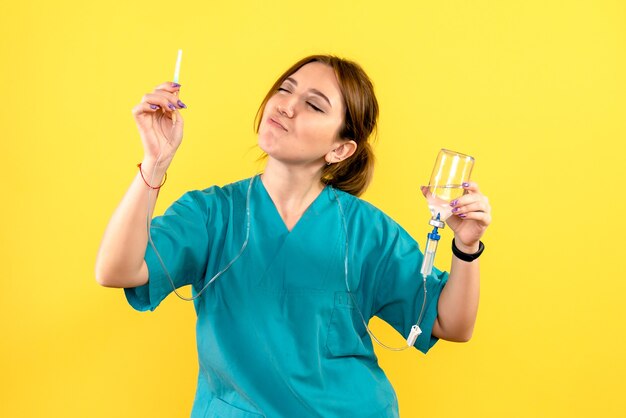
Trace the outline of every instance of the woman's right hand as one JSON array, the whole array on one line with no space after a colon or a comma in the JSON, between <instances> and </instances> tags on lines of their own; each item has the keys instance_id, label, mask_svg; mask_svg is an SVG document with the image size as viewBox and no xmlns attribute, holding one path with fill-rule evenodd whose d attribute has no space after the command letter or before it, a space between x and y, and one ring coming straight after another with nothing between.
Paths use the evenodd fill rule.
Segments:
<instances>
[{"instance_id":1,"label":"woman's right hand","mask_svg":"<svg viewBox=\"0 0 626 418\"><path fill-rule=\"evenodd\" d=\"M133 108L132 112L139 130L144 149L144 161L159 161L159 167L168 166L182 140L184 121L178 109L187 108L178 98L180 86L170 82L166 82L156 87L154 91L143 96L141 102ZM177 122L173 123L172 115L174 115Z\"/></svg>"}]
</instances>

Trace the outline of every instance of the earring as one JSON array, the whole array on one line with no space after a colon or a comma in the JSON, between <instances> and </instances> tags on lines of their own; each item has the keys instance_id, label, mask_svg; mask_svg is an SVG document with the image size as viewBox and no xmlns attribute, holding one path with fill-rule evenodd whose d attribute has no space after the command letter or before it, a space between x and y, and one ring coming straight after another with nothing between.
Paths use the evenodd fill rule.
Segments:
<instances>
[{"instance_id":1,"label":"earring","mask_svg":"<svg viewBox=\"0 0 626 418\"><path fill-rule=\"evenodd\" d=\"M330 160L329 162L326 163L327 166L330 166L331 164Z\"/></svg>"}]
</instances>

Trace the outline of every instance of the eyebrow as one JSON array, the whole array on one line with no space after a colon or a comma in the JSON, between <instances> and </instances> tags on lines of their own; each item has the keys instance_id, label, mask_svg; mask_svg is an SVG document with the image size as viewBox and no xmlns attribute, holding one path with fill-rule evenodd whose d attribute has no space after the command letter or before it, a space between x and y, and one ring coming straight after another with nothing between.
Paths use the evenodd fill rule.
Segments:
<instances>
[{"instance_id":1,"label":"eyebrow","mask_svg":"<svg viewBox=\"0 0 626 418\"><path fill-rule=\"evenodd\" d=\"M326 95L325 95L320 91L316 89L310 89L310 92L314 94L319 96L326 101L332 109L332 105L330 101ZM291 77L289 77L284 80L290 82L296 86L298 85L297 81Z\"/></svg>"}]
</instances>

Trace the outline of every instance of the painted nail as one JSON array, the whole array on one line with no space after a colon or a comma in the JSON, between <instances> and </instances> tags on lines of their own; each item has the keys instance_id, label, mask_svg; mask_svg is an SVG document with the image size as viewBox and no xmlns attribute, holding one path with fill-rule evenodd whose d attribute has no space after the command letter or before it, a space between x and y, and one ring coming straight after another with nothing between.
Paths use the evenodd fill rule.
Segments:
<instances>
[{"instance_id":1,"label":"painted nail","mask_svg":"<svg viewBox=\"0 0 626 418\"><path fill-rule=\"evenodd\" d=\"M177 103L179 107L183 108L187 108L187 106L181 101L179 99Z\"/></svg>"},{"instance_id":2,"label":"painted nail","mask_svg":"<svg viewBox=\"0 0 626 418\"><path fill-rule=\"evenodd\" d=\"M150 105L151 109L155 110L159 108L159 106L152 104Z\"/></svg>"},{"instance_id":3,"label":"painted nail","mask_svg":"<svg viewBox=\"0 0 626 418\"><path fill-rule=\"evenodd\" d=\"M457 216L461 217L459 218L466 218L467 214L461 214Z\"/></svg>"},{"instance_id":4,"label":"painted nail","mask_svg":"<svg viewBox=\"0 0 626 418\"><path fill-rule=\"evenodd\" d=\"M453 208L452 211L454 213L458 212L459 210L459 208Z\"/></svg>"},{"instance_id":5,"label":"painted nail","mask_svg":"<svg viewBox=\"0 0 626 418\"><path fill-rule=\"evenodd\" d=\"M174 105L170 103L168 103L168 107L172 110L175 110L176 109Z\"/></svg>"},{"instance_id":6,"label":"painted nail","mask_svg":"<svg viewBox=\"0 0 626 418\"><path fill-rule=\"evenodd\" d=\"M469 187L469 183L467 182L463 182L462 185L464 187Z\"/></svg>"},{"instance_id":7,"label":"painted nail","mask_svg":"<svg viewBox=\"0 0 626 418\"><path fill-rule=\"evenodd\" d=\"M177 83L173 82L172 83L172 87L180 87L181 85Z\"/></svg>"},{"instance_id":8,"label":"painted nail","mask_svg":"<svg viewBox=\"0 0 626 418\"><path fill-rule=\"evenodd\" d=\"M450 206L456 206L457 202L458 204L458 199L453 200L450 204Z\"/></svg>"}]
</instances>

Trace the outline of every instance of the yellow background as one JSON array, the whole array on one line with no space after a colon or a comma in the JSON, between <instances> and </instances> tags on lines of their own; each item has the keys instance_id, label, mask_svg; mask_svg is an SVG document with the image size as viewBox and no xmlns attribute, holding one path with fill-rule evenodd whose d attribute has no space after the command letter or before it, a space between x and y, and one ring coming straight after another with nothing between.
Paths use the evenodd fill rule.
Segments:
<instances>
[{"instance_id":1,"label":"yellow background","mask_svg":"<svg viewBox=\"0 0 626 418\"><path fill-rule=\"evenodd\" d=\"M276 77L296 60L310 53L332 53L359 61L373 79L381 107L377 170L373 184L364 197L401 223L423 246L429 213L417 187L427 181L438 149L444 147L473 155L477 161L473 176L493 205L493 223L484 238L481 305L473 340L466 344L440 342L426 357L413 350L398 354L377 350L381 363L397 391L402 417L618 417L626 411L623 383L626 372L626 282L623 210L626 157L626 4L621 1L475 1L277 2L125 1L7 2L0 17L3 105L0 114L2 162L0 220L0 417L185 417L190 413L197 371L193 306L170 296L153 314L141 314L128 307L121 290L99 288L94 279L95 255L108 220L135 174L143 152L130 109L157 84L172 78L177 49L183 48L181 99L187 104L185 136L159 199L158 214L185 191L248 177L260 168L252 123L257 106ZM445 229L436 264L448 270L450 230ZM386 340L398 338L377 321L373 330Z\"/></svg>"}]
</instances>

